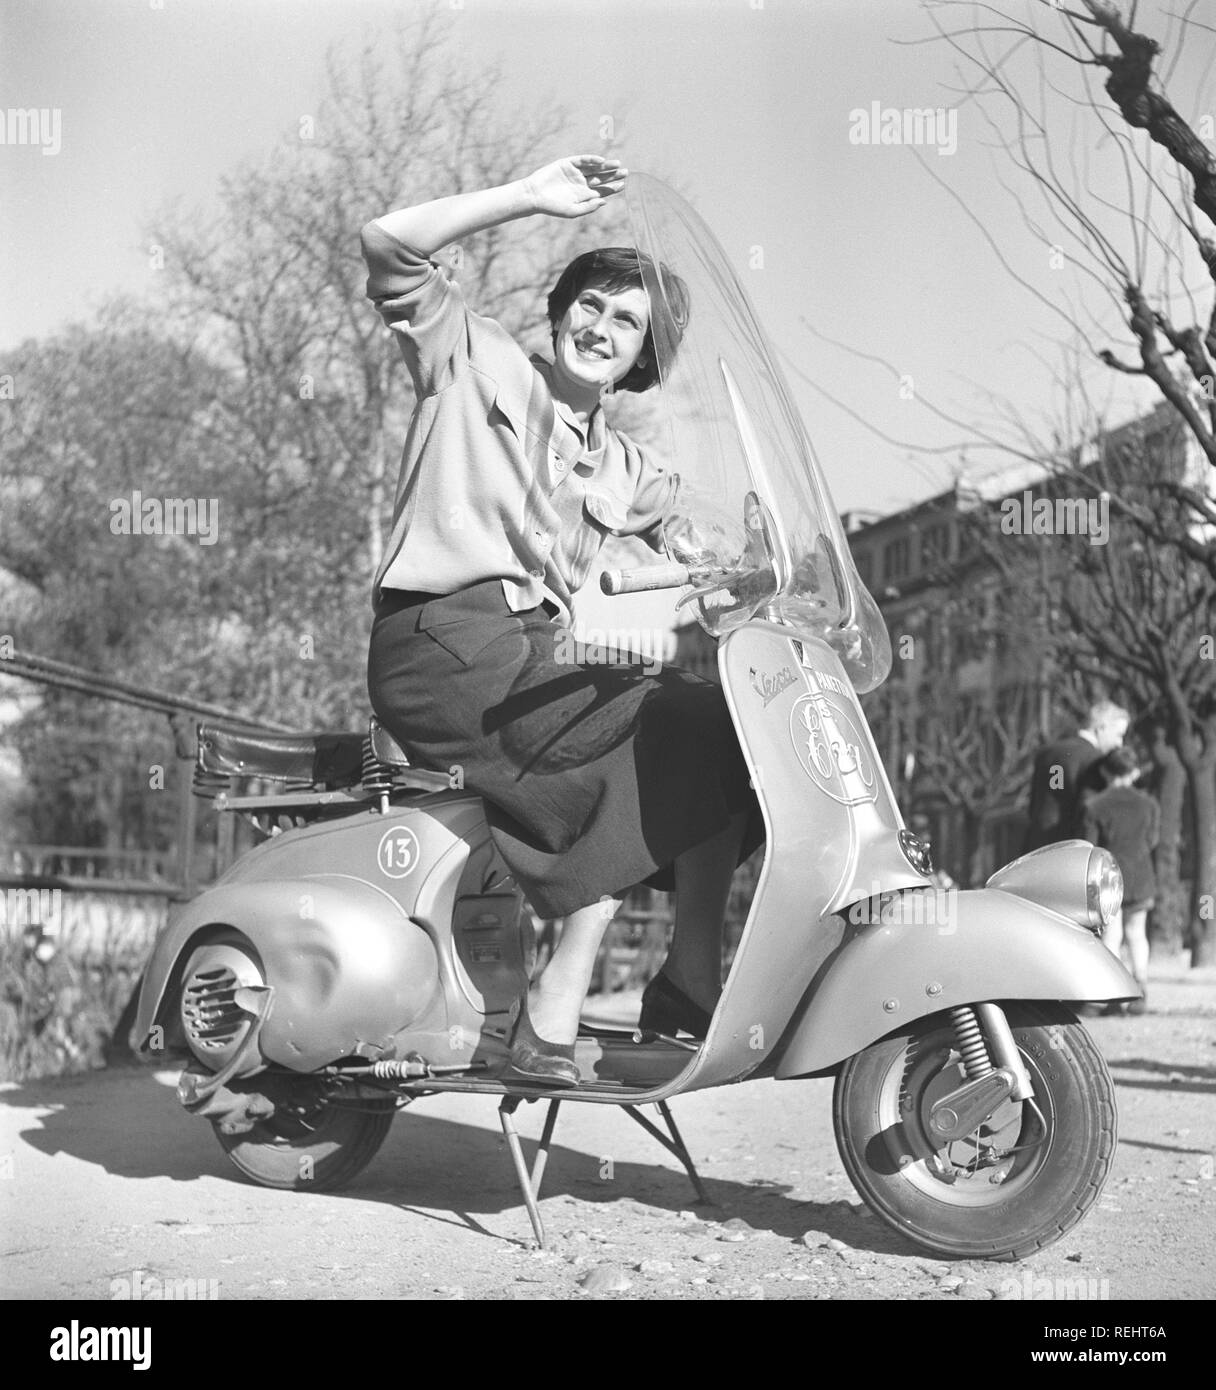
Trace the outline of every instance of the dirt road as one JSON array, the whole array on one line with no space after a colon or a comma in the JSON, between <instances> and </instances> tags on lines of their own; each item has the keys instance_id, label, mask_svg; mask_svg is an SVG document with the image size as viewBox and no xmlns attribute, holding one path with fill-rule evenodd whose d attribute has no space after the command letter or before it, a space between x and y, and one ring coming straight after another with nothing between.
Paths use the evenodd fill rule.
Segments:
<instances>
[{"instance_id":1,"label":"dirt road","mask_svg":"<svg viewBox=\"0 0 1216 1390\"><path fill-rule=\"evenodd\" d=\"M226 1299L533 1298L1008 1299L1043 1296L1202 1300L1216 1292L1216 971L1188 972L1176 966L1155 969L1148 1016L1090 1021L1118 1084L1121 1140L1113 1172L1097 1209L1073 1232L1041 1255L1016 1266L945 1263L919 1252L863 1210L841 1167L830 1131L831 1082L758 1083L681 1098L673 1107L717 1207L695 1209L687 1177L648 1135L610 1107L570 1106L563 1112L544 1185L543 1210L553 1249L536 1253L491 1098L427 1098L402 1114L372 1166L343 1194L292 1194L260 1189L240 1181L205 1124L182 1113L171 1089L176 1076L130 1068L3 1088L0 1124L0 1293L8 1299L140 1297L163 1290ZM619 996L587 1011L601 1020L635 1018L637 1000ZM525 1136L539 1132L541 1109L529 1106L519 1113Z\"/></svg>"}]
</instances>

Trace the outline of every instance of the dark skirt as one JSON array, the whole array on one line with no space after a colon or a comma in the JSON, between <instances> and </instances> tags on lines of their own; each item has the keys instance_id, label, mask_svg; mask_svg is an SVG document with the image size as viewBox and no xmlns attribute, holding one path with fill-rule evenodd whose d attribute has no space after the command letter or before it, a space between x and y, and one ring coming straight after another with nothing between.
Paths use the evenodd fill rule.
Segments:
<instances>
[{"instance_id":1,"label":"dark skirt","mask_svg":"<svg viewBox=\"0 0 1216 1390\"><path fill-rule=\"evenodd\" d=\"M641 883L670 891L675 857L722 831L736 812L749 815L741 860L763 841L763 823L723 694L714 683L673 667L649 675L639 666L580 664L564 658L573 644L540 608L512 614L497 580L443 598L385 590L376 609L369 654L368 690L375 715L419 766L447 772L458 766L465 786L484 798L491 835L538 916L556 918Z\"/></svg>"}]
</instances>

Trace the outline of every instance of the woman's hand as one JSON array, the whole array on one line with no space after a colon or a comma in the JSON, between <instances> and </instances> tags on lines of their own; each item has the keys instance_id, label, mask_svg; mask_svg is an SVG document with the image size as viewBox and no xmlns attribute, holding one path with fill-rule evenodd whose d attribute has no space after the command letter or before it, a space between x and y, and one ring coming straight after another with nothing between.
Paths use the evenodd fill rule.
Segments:
<instances>
[{"instance_id":1,"label":"woman's hand","mask_svg":"<svg viewBox=\"0 0 1216 1390\"><path fill-rule=\"evenodd\" d=\"M623 189L627 172L617 160L591 155L581 155L562 159L540 168L524 181L534 212L565 218L579 218L597 210L605 200Z\"/></svg>"}]
</instances>

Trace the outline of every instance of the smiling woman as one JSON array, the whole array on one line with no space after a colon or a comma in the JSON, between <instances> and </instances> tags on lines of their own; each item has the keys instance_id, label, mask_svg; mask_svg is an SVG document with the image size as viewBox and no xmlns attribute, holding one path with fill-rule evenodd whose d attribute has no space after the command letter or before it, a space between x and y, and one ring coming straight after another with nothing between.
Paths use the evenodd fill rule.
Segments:
<instances>
[{"instance_id":1,"label":"smiling woman","mask_svg":"<svg viewBox=\"0 0 1216 1390\"><path fill-rule=\"evenodd\" d=\"M649 297L639 283L640 257L632 248L613 247L588 252L575 259L562 274L547 300L556 370L562 374L567 391L579 394L584 387L594 387L597 393L617 389L643 391L658 383L659 375L651 328ZM670 289L675 282L669 274L667 284Z\"/></svg>"},{"instance_id":2,"label":"smiling woman","mask_svg":"<svg viewBox=\"0 0 1216 1390\"><path fill-rule=\"evenodd\" d=\"M545 971L516 1007L509 1075L538 1085L577 1085L573 1041L599 943L624 891L640 882L677 890L676 930L668 963L643 1000L642 1026L703 1034L721 987L721 927L733 868L761 839L761 818L724 698L716 685L682 671L578 660L568 639L571 606L607 536L636 535L657 551L679 482L604 418L600 398L611 390L646 391L660 382L660 361L670 364L688 314L687 290L677 276L622 246L587 252L568 265L547 299L554 358L527 357L499 324L468 309L458 286L432 257L443 245L489 226L532 214L581 218L623 187L627 172L614 160L579 155L550 164L520 182L396 211L363 228L369 295L399 344L418 397L406 441L390 538L375 585L368 691L379 719L420 766L461 769L465 788L481 795L497 846L539 917L564 919L559 944Z\"/></svg>"}]
</instances>

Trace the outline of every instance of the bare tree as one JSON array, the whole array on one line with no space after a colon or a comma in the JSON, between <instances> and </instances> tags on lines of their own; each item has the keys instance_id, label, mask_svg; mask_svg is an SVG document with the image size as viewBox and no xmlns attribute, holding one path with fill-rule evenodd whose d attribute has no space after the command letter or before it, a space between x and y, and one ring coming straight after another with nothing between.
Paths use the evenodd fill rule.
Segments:
<instances>
[{"instance_id":1,"label":"bare tree","mask_svg":"<svg viewBox=\"0 0 1216 1390\"><path fill-rule=\"evenodd\" d=\"M1185 42L1196 45L1214 30L1192 18L1198 0L1170 19L1163 42L1136 29L1137 6L1106 0L1079 0L1076 8L1049 0L1032 0L1015 10L972 0L925 0L937 39L950 45L961 61L962 98L978 115L1018 176L1016 187L1004 185L1023 228L1054 257L1052 264L1073 271L1068 291L1054 296L1013 269L996 237L925 160L922 164L980 230L1006 268L1064 326L1067 336L1079 335L1091 360L1155 391L1182 422L1207 466L1207 476L1159 477L1154 486L1184 504L1189 525L1162 533L1155 508L1117 495L1113 504L1153 540L1177 546L1216 577L1216 202L1216 155L1180 113L1166 91ZM1163 72L1160 59L1168 46L1175 53ZM945 27L961 14L962 27Z\"/></svg>"},{"instance_id":2,"label":"bare tree","mask_svg":"<svg viewBox=\"0 0 1216 1390\"><path fill-rule=\"evenodd\" d=\"M1031 419L994 395L995 424L979 426L918 396L919 404L960 429L960 442L931 452L992 451L1009 462L1029 464L1083 498L1102 490L1119 527L1118 559L1107 566L1074 552L1044 570L1006 547L993 551L1037 578L1058 630L1041 634L1054 686L1082 699L1097 682L1122 685L1150 725L1146 732L1158 760L1168 828L1181 823L1180 775L1190 787L1198 861L1189 915L1199 960L1211 953L1214 825L1205 809L1216 797L1216 751L1210 714L1212 661L1201 644L1214 641L1216 560L1216 154L1180 109L1202 112L1201 82L1190 99L1170 96L1185 52L1210 73L1216 30L1196 18L1197 3L1167 17L1162 39L1139 31L1137 5L1105 0L1033 0L995 5L971 0L924 0L934 43L946 44L959 58L958 100L979 122L1013 178L997 177L1010 198L1012 217L997 233L924 158L920 164L969 219L1004 268L1060 325L1063 366L1054 369L1060 398L1056 420ZM1104 450L1115 383L1124 387L1122 407L1171 422L1185 449L1140 448L1139 469L1113 467ZM1188 604L1184 620L1141 591L1147 576L1170 573ZM1027 277L1012 260L1018 225L1043 252L1050 277ZM1170 875L1177 875L1177 838L1162 855ZM897 376L895 367L870 353L859 353ZM1099 400L1098 377L1105 378L1107 401ZM1189 655L1176 646L1185 631Z\"/></svg>"},{"instance_id":3,"label":"bare tree","mask_svg":"<svg viewBox=\"0 0 1216 1390\"><path fill-rule=\"evenodd\" d=\"M224 375L200 351L166 342L147 308L114 301L89 328L79 326L6 355L0 370L16 383L0 442L0 567L15 581L3 624L18 646L104 673L145 675L149 683L187 689L204 700L222 692L224 664L219 638L224 611L204 601L214 582L209 549L194 536L144 528L137 492L155 507L164 499L214 496L234 460L216 445L211 429L212 401L224 387ZM140 711L107 709L74 693L45 693L4 735L21 754L23 834L47 842L123 847L167 843L175 824L171 798L148 796L151 767L172 761L172 746L163 720ZM133 527L119 524L123 508L133 509ZM199 651L214 653L202 666Z\"/></svg>"},{"instance_id":4,"label":"bare tree","mask_svg":"<svg viewBox=\"0 0 1216 1390\"><path fill-rule=\"evenodd\" d=\"M261 710L352 723L362 716L363 626L351 616L365 613L391 506L398 461L414 399L394 341L367 300L358 236L363 223L397 206L517 179L572 140L565 112L538 104L525 114L504 109L498 68L474 69L451 42L442 10L425 6L399 22L389 40L368 41L356 54L330 54L326 96L271 157L224 180L218 214L209 221L179 212L162 214L149 234L165 261L165 294L183 335L202 343L227 372L227 388L216 399L215 437L241 454L246 468L228 493L231 546L225 558L241 582L230 590L231 622L249 659L239 696ZM543 297L576 234L568 223L533 219L484 232L444 252L472 308L496 318L514 335L539 347L545 338ZM319 703L315 671L320 664L332 674Z\"/></svg>"},{"instance_id":5,"label":"bare tree","mask_svg":"<svg viewBox=\"0 0 1216 1390\"><path fill-rule=\"evenodd\" d=\"M24 347L9 369L17 384L0 441L0 562L31 589L27 624L42 652L192 693L258 715L305 726L358 726L366 717L364 674L371 577L378 561L413 397L397 346L366 298L358 231L370 219L405 203L515 179L573 146L585 145L562 110L538 101L525 113L506 105L498 68L477 68L454 46L440 6L413 7L392 34L329 58L327 94L267 158L224 179L213 214L165 210L149 226L150 253L164 269L157 313L127 310L47 343ZM573 224L538 218L485 232L446 253L473 309L496 317L529 347L545 343L544 297L578 232ZM136 543L109 534L109 502L134 490L147 497L208 498L218 502L219 535L211 546L164 535ZM95 777L107 797L101 829L63 824L64 835L119 834L117 753ZM44 764L64 771L47 806L69 802L73 772L52 756ZM30 759L55 748L50 726Z\"/></svg>"},{"instance_id":6,"label":"bare tree","mask_svg":"<svg viewBox=\"0 0 1216 1390\"><path fill-rule=\"evenodd\" d=\"M985 526L974 512L956 518L962 542L956 563L941 566L938 583L917 596L915 610L892 622L897 674L864 702L890 769L901 783L907 811L923 810L931 803L952 808L951 830L942 841L951 874L965 883L981 882L994 868L990 829L994 813L1006 812L1022 800L1037 739L1035 682L1025 663L1029 631L1038 624L1037 596L1025 586L1010 587L987 554Z\"/></svg>"},{"instance_id":7,"label":"bare tree","mask_svg":"<svg viewBox=\"0 0 1216 1390\"><path fill-rule=\"evenodd\" d=\"M1181 930L1197 965L1216 959L1216 939L1209 905L1216 899L1216 799L1216 592L1205 565L1178 548L1153 542L1127 515L1113 514L1101 532L1085 535L1002 527L1001 508L992 503L984 513L991 531L985 550L1006 594L1042 595L1045 625L1038 642L1054 676L1066 672L1076 712L1097 695L1113 695L1132 709L1138 734L1158 764L1158 791L1163 803L1163 832L1157 858L1164 898L1154 925L1171 939ZM1111 495L1119 494L1141 511L1152 510L1159 530L1166 534L1186 527L1186 504L1155 486L1182 425L1167 411L1133 427L1125 427L1093 447L1079 448L1070 475L1085 476L1091 514L1099 514ZM1195 860L1190 897L1179 923L1177 895L1180 838L1186 786L1191 791L1191 841ZM1073 484L1054 477L1036 491L1047 505L1073 505Z\"/></svg>"}]
</instances>

